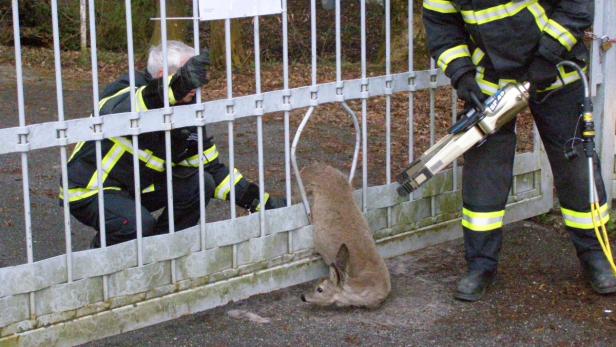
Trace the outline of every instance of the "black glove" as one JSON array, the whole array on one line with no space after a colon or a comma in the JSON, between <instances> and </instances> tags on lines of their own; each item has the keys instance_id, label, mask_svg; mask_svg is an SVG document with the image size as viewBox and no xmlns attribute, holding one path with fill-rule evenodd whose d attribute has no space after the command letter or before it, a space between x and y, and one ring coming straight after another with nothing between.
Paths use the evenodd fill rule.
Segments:
<instances>
[{"instance_id":1,"label":"black glove","mask_svg":"<svg viewBox=\"0 0 616 347\"><path fill-rule=\"evenodd\" d=\"M555 82L558 76L558 71L555 64L554 64L541 56L537 55L530 64L528 68L528 78L531 83L535 89L539 90L544 89L548 87Z\"/></svg>"},{"instance_id":2,"label":"black glove","mask_svg":"<svg viewBox=\"0 0 616 347\"><path fill-rule=\"evenodd\" d=\"M487 97L481 90L475 79L474 72L467 72L459 78L457 82L455 87L457 91L458 98L467 102L473 104L473 101L470 94L473 94L481 101L485 100Z\"/></svg>"},{"instance_id":3,"label":"black glove","mask_svg":"<svg viewBox=\"0 0 616 347\"><path fill-rule=\"evenodd\" d=\"M200 54L192 57L181 67L176 72L170 84L171 88L173 89L174 95L177 100L181 99L191 91L205 85L208 81L207 70L210 64L209 51L204 51Z\"/></svg>"}]
</instances>

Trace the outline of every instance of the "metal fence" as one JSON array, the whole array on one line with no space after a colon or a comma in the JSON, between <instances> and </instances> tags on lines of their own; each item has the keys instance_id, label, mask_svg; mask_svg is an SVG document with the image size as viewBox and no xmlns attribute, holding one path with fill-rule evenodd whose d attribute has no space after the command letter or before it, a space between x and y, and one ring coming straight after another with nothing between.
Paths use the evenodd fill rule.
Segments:
<instances>
[{"instance_id":1,"label":"metal fence","mask_svg":"<svg viewBox=\"0 0 616 347\"><path fill-rule=\"evenodd\" d=\"M422 121L415 113L416 94L428 90L429 105L430 143L434 143L436 135L436 91L450 83L432 63L429 70L415 71L412 0L408 7L408 71L391 73L391 25L390 0L385 0L385 75L368 76L366 52L366 3L361 0L361 75L356 79L342 79L340 0L335 0L336 82L320 83L317 78L316 1L311 0L311 85L290 88L289 77L287 2L283 0L281 17L283 89L265 92L261 88L260 17L254 17L255 89L253 94L234 97L231 57L231 19L225 19L227 98L203 102L199 92L196 104L169 107L166 86L164 108L139 112L135 109L134 78L130 79L132 112L100 116L97 105L99 101L94 0L89 0L93 103L93 115L67 121L64 116L63 82L60 55L57 0L51 0L52 9L58 121L26 124L18 4L12 0L19 126L0 129L0 155L18 154L21 159L26 264L0 268L0 344L38 345L43 344L75 344L138 328L224 304L230 301L312 280L325 274L325 266L312 252L312 230L301 203L292 204L293 192L290 159L291 119L295 111L354 101L360 102L361 128L361 188L355 194L374 232L380 252L387 258L460 236L460 168L457 164L434 178L411 196L400 198L391 179L392 169L391 112L393 95L406 95L408 108L407 159L412 161L416 144L414 126ZM236 167L234 124L241 119L255 120L257 132L258 179L262 199L265 185L263 117L276 113L283 114L284 192L289 206L243 216L237 215L232 184L229 218L208 223L204 196L200 198L200 224L178 232L173 225L173 190L168 189L169 234L144 238L139 226L136 240L106 247L104 223L101 232L102 248L74 252L71 237L72 226L68 203L63 206L65 254L35 261L32 235L45 226L32 224L28 159L33 151L58 147L64 196L67 196L67 146L82 141L95 141L99 182L101 188L101 140L112 137L124 137L132 141L135 185L135 208L140 208L139 155L138 134L156 131L165 131L167 186L171 188L171 129L197 125L200 147L205 124L226 124L228 139L228 167ZM546 212L553 206L552 181L545 156L535 133L534 149L516 156L514 185L510 196L506 221L512 222ZM597 91L597 103L605 134L614 134L616 75L614 50L601 53L595 43L592 77ZM368 105L374 98L385 97L385 185L369 185ZM614 22L602 19L616 14L614 2L597 0L598 15L595 30L615 36ZM601 147L606 177L613 177L614 136L604 134ZM125 0L129 75L135 72L131 22L131 0ZM198 0L193 0L194 46L199 49ZM162 42L166 49L166 1L160 0ZM99 189L100 220L104 222L103 191ZM204 185L203 159L200 155L199 184ZM451 95L452 119L456 111L456 96Z\"/></svg>"}]
</instances>

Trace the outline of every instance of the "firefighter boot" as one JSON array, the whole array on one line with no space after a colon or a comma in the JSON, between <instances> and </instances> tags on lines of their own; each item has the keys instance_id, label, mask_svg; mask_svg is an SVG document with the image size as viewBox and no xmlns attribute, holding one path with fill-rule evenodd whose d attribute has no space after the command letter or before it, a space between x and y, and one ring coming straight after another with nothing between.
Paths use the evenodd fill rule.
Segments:
<instances>
[{"instance_id":1,"label":"firefighter boot","mask_svg":"<svg viewBox=\"0 0 616 347\"><path fill-rule=\"evenodd\" d=\"M599 294L611 294L616 292L616 278L610 266L602 252L594 252L594 253L581 259L580 260L585 277L587 278L593 290Z\"/></svg>"},{"instance_id":2,"label":"firefighter boot","mask_svg":"<svg viewBox=\"0 0 616 347\"><path fill-rule=\"evenodd\" d=\"M468 266L468 273L458 283L454 298L465 301L477 301L483 296L488 287L494 283L496 279L496 272L499 254L502 242L502 228L490 231L484 231L480 232L470 230L464 227L465 256Z\"/></svg>"}]
</instances>

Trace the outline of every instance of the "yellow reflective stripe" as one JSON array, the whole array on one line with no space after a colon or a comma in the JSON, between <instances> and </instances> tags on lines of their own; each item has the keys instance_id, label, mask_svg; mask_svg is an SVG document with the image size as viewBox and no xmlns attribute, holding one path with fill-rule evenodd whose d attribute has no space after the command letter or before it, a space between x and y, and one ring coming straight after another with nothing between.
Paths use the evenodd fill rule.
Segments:
<instances>
[{"instance_id":1,"label":"yellow reflective stripe","mask_svg":"<svg viewBox=\"0 0 616 347\"><path fill-rule=\"evenodd\" d=\"M557 22L549 18L548 23L544 28L544 31L548 33L551 36L558 41L569 51L570 51L577 42L577 39L565 28Z\"/></svg>"},{"instance_id":2,"label":"yellow reflective stripe","mask_svg":"<svg viewBox=\"0 0 616 347\"><path fill-rule=\"evenodd\" d=\"M471 230L476 231L491 231L499 228L503 226L503 219L505 214L504 210L492 212L476 212L463 208L462 225Z\"/></svg>"},{"instance_id":3,"label":"yellow reflective stripe","mask_svg":"<svg viewBox=\"0 0 616 347\"><path fill-rule=\"evenodd\" d=\"M107 153L102 160L101 165L101 171L103 172L103 176L100 182L104 183L108 175L112 170L120 159L125 151L121 146L115 144ZM91 177L87 185L86 189L98 189L98 171L95 171Z\"/></svg>"},{"instance_id":4,"label":"yellow reflective stripe","mask_svg":"<svg viewBox=\"0 0 616 347\"><path fill-rule=\"evenodd\" d=\"M70 156L68 160L70 162L74 157L81 149L85 143L85 141L81 141L79 142L78 142Z\"/></svg>"},{"instance_id":5,"label":"yellow reflective stripe","mask_svg":"<svg viewBox=\"0 0 616 347\"><path fill-rule=\"evenodd\" d=\"M214 145L209 148L203 152L203 164L207 164L213 161L218 158L219 154L215 145ZM177 165L189 167L199 167L199 153L185 159L177 164Z\"/></svg>"},{"instance_id":6,"label":"yellow reflective stripe","mask_svg":"<svg viewBox=\"0 0 616 347\"><path fill-rule=\"evenodd\" d=\"M564 82L564 85L559 78L549 87L544 89L538 90L540 92L545 92L559 88L565 85L568 85L581 79L576 71L565 72L564 67L558 67L559 73ZM588 68L586 65L583 69L584 72L587 72Z\"/></svg>"},{"instance_id":7,"label":"yellow reflective stripe","mask_svg":"<svg viewBox=\"0 0 616 347\"><path fill-rule=\"evenodd\" d=\"M441 13L457 13L458 11L454 6L452 2L451 1L441 0L424 0L423 3L423 7L430 10Z\"/></svg>"},{"instance_id":8,"label":"yellow reflective stripe","mask_svg":"<svg viewBox=\"0 0 616 347\"><path fill-rule=\"evenodd\" d=\"M147 193L154 192L155 190L155 186L156 185L152 184L142 190L142 193Z\"/></svg>"},{"instance_id":9,"label":"yellow reflective stripe","mask_svg":"<svg viewBox=\"0 0 616 347\"><path fill-rule=\"evenodd\" d=\"M215 188L214 197L221 200L226 200L231 189L230 181L231 179L231 174L228 174L226 178ZM234 181L233 185L236 185L243 177L241 173L238 170L234 168Z\"/></svg>"},{"instance_id":10,"label":"yellow reflective stripe","mask_svg":"<svg viewBox=\"0 0 616 347\"><path fill-rule=\"evenodd\" d=\"M548 20L547 16L543 7L537 3L535 3L530 5L527 8L532 15L534 16L537 26L542 33L544 28L547 24Z\"/></svg>"},{"instance_id":11,"label":"yellow reflective stripe","mask_svg":"<svg viewBox=\"0 0 616 347\"><path fill-rule=\"evenodd\" d=\"M523 1L512 1L508 3L495 6L478 11L474 11L470 10L461 12L463 19L466 23L471 24L482 25L494 21L514 16L531 4L535 3L539 0L525 0Z\"/></svg>"},{"instance_id":12,"label":"yellow reflective stripe","mask_svg":"<svg viewBox=\"0 0 616 347\"><path fill-rule=\"evenodd\" d=\"M143 87L138 88L135 94L136 98L136 103L137 103L136 107L136 111L139 112L147 111L148 109L143 98L143 91L145 88L145 86Z\"/></svg>"},{"instance_id":13,"label":"yellow reflective stripe","mask_svg":"<svg viewBox=\"0 0 616 347\"><path fill-rule=\"evenodd\" d=\"M95 195L98 193L98 189L76 188L72 188L68 190L69 198L69 202L79 201ZM108 190L121 191L121 188L117 187L104 187L103 190ZM60 189L59 198L64 199L62 186Z\"/></svg>"},{"instance_id":14,"label":"yellow reflective stripe","mask_svg":"<svg viewBox=\"0 0 616 347\"><path fill-rule=\"evenodd\" d=\"M484 58L485 54L481 49L477 47L473 52L472 56L471 58L474 65L479 65L483 58Z\"/></svg>"},{"instance_id":15,"label":"yellow reflective stripe","mask_svg":"<svg viewBox=\"0 0 616 347\"><path fill-rule=\"evenodd\" d=\"M145 163L146 167L158 172L165 172L165 160L158 157L154 156L152 151L148 150L143 151L139 149L138 154L139 160ZM131 141L123 137L115 137L111 138L108 138L116 144L120 145L123 149L133 155L133 146Z\"/></svg>"},{"instance_id":16,"label":"yellow reflective stripe","mask_svg":"<svg viewBox=\"0 0 616 347\"><path fill-rule=\"evenodd\" d=\"M175 105L177 102L173 91L170 84L171 80L173 77L173 75L169 76L168 76L167 80L168 90L168 96L169 102L171 105Z\"/></svg>"},{"instance_id":17,"label":"yellow reflective stripe","mask_svg":"<svg viewBox=\"0 0 616 347\"><path fill-rule=\"evenodd\" d=\"M484 79L484 73L485 69L482 67L478 66L476 69L476 74L475 78L480 88L483 93L489 96L493 95L498 91L499 87L499 85L495 83L488 81Z\"/></svg>"},{"instance_id":18,"label":"yellow reflective stripe","mask_svg":"<svg viewBox=\"0 0 616 347\"><path fill-rule=\"evenodd\" d=\"M594 229L593 221L591 212L582 212L571 210L565 208L561 208L562 215L566 226L579 229ZM599 208L600 217L600 221L595 219L597 223L605 225L609 220L609 212L607 203Z\"/></svg>"},{"instance_id":19,"label":"yellow reflective stripe","mask_svg":"<svg viewBox=\"0 0 616 347\"><path fill-rule=\"evenodd\" d=\"M471 57L468 46L466 44L462 44L448 49L443 52L439 57L437 62L439 67L445 72L450 63L454 60L463 57Z\"/></svg>"},{"instance_id":20,"label":"yellow reflective stripe","mask_svg":"<svg viewBox=\"0 0 616 347\"><path fill-rule=\"evenodd\" d=\"M268 200L269 200L269 195L266 191L266 193L264 193L264 201L257 206L256 211L259 211L263 208L261 207L266 205Z\"/></svg>"},{"instance_id":21,"label":"yellow reflective stripe","mask_svg":"<svg viewBox=\"0 0 616 347\"><path fill-rule=\"evenodd\" d=\"M124 88L112 95L104 98L100 100L98 104L99 110L101 110L104 106L110 99L127 92L130 90L130 87L125 87L127 88Z\"/></svg>"}]
</instances>

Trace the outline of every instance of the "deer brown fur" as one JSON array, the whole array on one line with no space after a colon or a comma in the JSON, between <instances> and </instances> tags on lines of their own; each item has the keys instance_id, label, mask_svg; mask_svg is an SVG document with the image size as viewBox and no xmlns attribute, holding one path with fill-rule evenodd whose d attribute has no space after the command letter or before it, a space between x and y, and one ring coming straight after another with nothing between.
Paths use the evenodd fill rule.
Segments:
<instances>
[{"instance_id":1,"label":"deer brown fur","mask_svg":"<svg viewBox=\"0 0 616 347\"><path fill-rule=\"evenodd\" d=\"M352 187L343 173L332 167L321 163L315 163L303 169L301 175L308 192L312 194L312 221L315 227L314 246L330 269L330 277L319 282L312 292L302 295L302 300L322 306L334 305L376 308L385 300L391 289L389 272L382 258L378 253L369 225L353 198Z\"/></svg>"}]
</instances>

